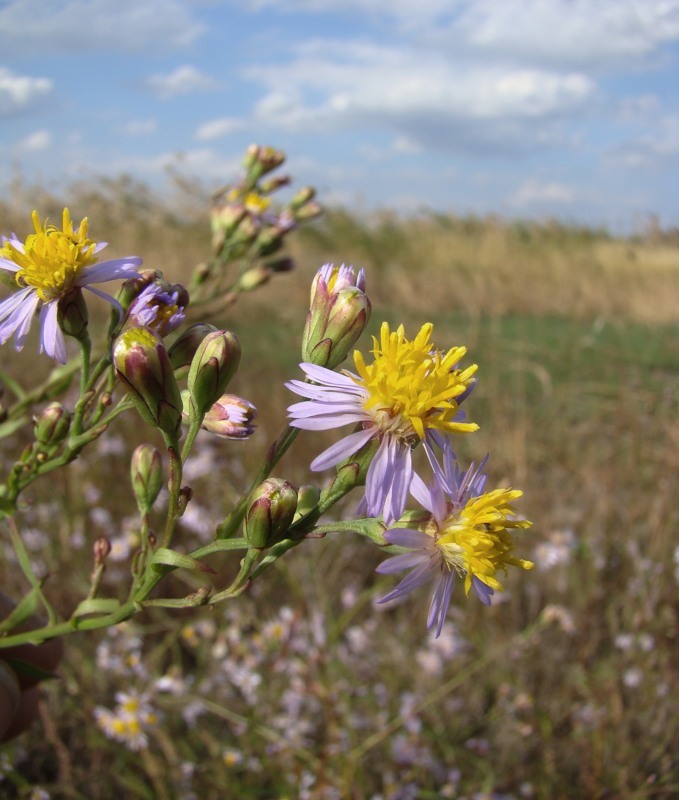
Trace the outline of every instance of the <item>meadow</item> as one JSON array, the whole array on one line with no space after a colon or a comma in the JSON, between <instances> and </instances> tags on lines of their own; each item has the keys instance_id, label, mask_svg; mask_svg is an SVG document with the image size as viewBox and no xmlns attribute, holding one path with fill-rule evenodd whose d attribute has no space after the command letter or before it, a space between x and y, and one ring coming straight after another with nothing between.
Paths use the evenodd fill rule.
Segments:
<instances>
[{"instance_id":1,"label":"meadow","mask_svg":"<svg viewBox=\"0 0 679 800\"><path fill-rule=\"evenodd\" d=\"M489 483L523 489L520 510L534 525L518 534L517 554L535 562L535 570L509 573L490 609L458 586L442 634L435 640L425 626L429 594L424 590L397 604L375 604L395 582L374 572L384 555L368 541L345 535L304 542L234 601L211 608L149 610L112 630L70 635L57 679L46 684L38 724L0 751L0 797L56 800L264 798L315 800L649 799L679 797L679 505L679 236L676 231L624 237L573 225L419 213L409 216L335 209L294 233L287 248L297 264L225 310L218 323L238 333L244 355L232 388L258 406L258 430L248 442L222 441L203 433L186 475L194 494L180 531L188 549L201 545L212 521L235 499L283 425L292 396L283 383L298 376L299 349L312 277L325 261L365 268L373 313L359 346L366 354L382 320L404 325L411 336L429 320L440 346L465 345L479 369L479 384L467 403L481 430L460 440L455 452L464 464L490 453ZM130 517L129 460L138 424L131 410L113 437L103 438L66 469L32 487L19 524L31 557L51 573L44 587L56 608L69 610L88 588L93 541L107 535L113 547L103 581L114 592L135 547L134 521ZM15 187L15 198L0 203L0 230L25 234L31 207L57 218L65 201L76 219L87 214L95 239L108 241L111 255L135 254L176 282L184 280L209 249L209 225L200 193L185 191L181 212L127 179L92 189L75 185L66 198ZM315 480L307 466L336 433L302 433L276 472L297 485ZM32 337L20 357L3 347L1 366L15 376L47 374ZM136 709L140 733L134 745L116 740L107 724L125 702ZM15 597L26 591L7 545L0 570L4 592ZM22 446L19 434L3 440L2 465L8 468ZM356 506L353 494L339 512L350 515Z\"/></svg>"}]
</instances>

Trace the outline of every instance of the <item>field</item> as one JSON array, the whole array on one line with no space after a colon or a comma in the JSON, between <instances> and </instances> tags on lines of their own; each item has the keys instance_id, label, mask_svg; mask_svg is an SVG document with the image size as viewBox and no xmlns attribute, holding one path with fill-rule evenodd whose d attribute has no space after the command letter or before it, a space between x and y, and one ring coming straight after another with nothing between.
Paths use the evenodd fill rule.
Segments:
<instances>
[{"instance_id":1,"label":"field","mask_svg":"<svg viewBox=\"0 0 679 800\"><path fill-rule=\"evenodd\" d=\"M464 344L480 375L467 412L481 425L477 434L460 437L455 449L462 464L490 453L489 484L523 489L520 510L534 526L518 534L517 554L536 563L534 571L512 570L490 609L458 586L440 639L426 632L427 590L393 606L375 604L395 582L374 572L384 555L371 542L345 534L304 542L258 579L247 593L212 609L152 609L114 629L68 636L58 679L46 685L38 724L0 753L1 797L106 800L117 797L163 800L229 798L336 800L667 798L679 796L679 505L679 241L675 232L623 238L576 226L434 215L355 214L336 209L294 233L288 247L297 268L240 297L218 320L240 337L244 356L231 388L258 406L258 430L248 442L222 441L203 433L185 476L194 493L178 534L187 551L200 545L245 487L284 422L292 397L283 382L298 376L299 346L313 275L325 261L365 267L373 314L359 346L366 354L382 320L404 325L411 336L429 320L440 348ZM69 614L89 585L94 540L107 535L113 547L102 587L114 596L136 544L128 461L140 427L132 410L112 434L101 439L66 469L32 486L17 520L36 568L51 573L43 588L61 614ZM115 256L134 253L175 281L183 281L207 253L210 226L192 197L180 215L132 183L120 182L93 193L77 187L67 201L75 220L87 213L93 235ZM337 434L302 432L275 472L298 485L316 480L307 465ZM21 355L4 346L1 367L18 378L49 370L32 337ZM134 747L107 736L107 723L124 703L134 704L141 730ZM17 597L27 590L7 543L1 573L5 593ZM25 235L28 216L15 205L0 205L0 230ZM19 434L3 440L2 464L10 467L23 445ZM63 198L31 198L41 214L59 217ZM227 553L218 561L220 586L235 567ZM177 597L198 585L176 573ZM350 515L359 497L352 495L339 512Z\"/></svg>"}]
</instances>

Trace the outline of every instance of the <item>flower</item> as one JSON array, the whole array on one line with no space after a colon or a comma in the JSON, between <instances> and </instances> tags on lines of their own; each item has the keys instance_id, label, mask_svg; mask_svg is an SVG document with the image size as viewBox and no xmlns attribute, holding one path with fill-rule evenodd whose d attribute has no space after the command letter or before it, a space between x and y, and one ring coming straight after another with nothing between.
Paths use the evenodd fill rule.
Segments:
<instances>
[{"instance_id":1,"label":"flower","mask_svg":"<svg viewBox=\"0 0 679 800\"><path fill-rule=\"evenodd\" d=\"M96 243L87 236L88 230L87 219L83 219L75 232L68 208L63 210L62 230L46 222L41 225L37 212L33 212L32 219L35 232L27 236L23 243L13 235L9 238L3 237L0 252L0 268L15 273L15 281L21 288L0 304L0 344L4 344L14 335L16 350L22 350L35 310L40 309L41 342L40 349L59 362L66 363L65 341L57 317L59 302L85 288L116 305L115 299L90 285L128 277L141 265L141 259L134 257L121 258L98 263L97 254L107 243Z\"/></svg>"},{"instance_id":2,"label":"flower","mask_svg":"<svg viewBox=\"0 0 679 800\"><path fill-rule=\"evenodd\" d=\"M180 285L164 286L154 283L146 287L130 305L129 314L129 322L134 326L151 328L163 337L175 330L185 320L185 309L188 304L188 294Z\"/></svg>"},{"instance_id":3,"label":"flower","mask_svg":"<svg viewBox=\"0 0 679 800\"><path fill-rule=\"evenodd\" d=\"M531 570L533 562L511 556L514 545L509 528L526 529L532 524L526 520L511 519L516 513L512 504L523 492L512 489L499 489L483 492L487 477L483 470L488 457L477 467L473 464L463 473L457 465L450 443L445 441L443 453L443 466L436 464L433 482L428 488L417 474L412 480L411 491L416 500L431 514L419 529L393 528L385 532L384 538L390 544L407 548L411 551L388 558L377 568L377 572L390 574L406 569L411 570L392 591L377 602L386 602L403 596L430 579L437 581L426 622L429 629L436 626L436 638L440 635L444 623L456 575L463 578L467 596L472 587L481 601L489 606L494 592L503 588L495 576L499 570L505 571L509 565Z\"/></svg>"},{"instance_id":4,"label":"flower","mask_svg":"<svg viewBox=\"0 0 679 800\"><path fill-rule=\"evenodd\" d=\"M475 381L476 364L460 371L457 366L466 352L465 347L454 347L444 353L431 345L432 323L425 323L413 341L406 340L403 326L392 332L386 322L381 327L379 342L374 336L373 363L367 366L360 352L353 352L357 374L344 370L340 373L306 362L300 365L312 383L294 380L286 384L288 388L309 401L294 404L288 408L292 426L312 430L330 429L357 422L360 428L320 454L311 464L311 470L319 471L338 464L375 439L379 441L379 446L368 470L366 481L365 507L371 516L383 516L387 524L402 516L413 475L411 451L422 440L432 460L431 444L442 442L446 434L475 431L478 425L462 421L459 404L468 394Z\"/></svg>"}]
</instances>

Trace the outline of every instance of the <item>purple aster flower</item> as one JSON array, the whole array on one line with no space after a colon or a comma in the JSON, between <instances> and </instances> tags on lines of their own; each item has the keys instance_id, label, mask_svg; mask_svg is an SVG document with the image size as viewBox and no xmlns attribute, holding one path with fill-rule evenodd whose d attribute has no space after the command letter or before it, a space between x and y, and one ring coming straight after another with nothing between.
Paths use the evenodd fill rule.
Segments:
<instances>
[{"instance_id":1,"label":"purple aster flower","mask_svg":"<svg viewBox=\"0 0 679 800\"><path fill-rule=\"evenodd\" d=\"M121 258L98 263L97 254L107 243L96 243L87 237L87 220L83 219L75 232L68 210L64 209L61 230L53 225L41 224L37 212L33 211L32 218L35 232L21 242L13 235L8 238L4 237L0 249L0 268L15 273L16 284L21 288L0 304L0 344L4 344L14 335L16 350L22 349L35 312L39 309L41 335L40 350L61 363L66 362L66 348L63 334L59 327L57 314L60 301L71 293L85 288L116 306L116 300L100 290L94 288L92 284L131 277L141 264L141 259L134 257Z\"/></svg>"},{"instance_id":2,"label":"purple aster flower","mask_svg":"<svg viewBox=\"0 0 679 800\"><path fill-rule=\"evenodd\" d=\"M130 305L129 314L129 321L133 326L150 328L163 337L175 330L185 320L185 309L188 304L188 294L184 288L179 285L161 287L157 282L146 287Z\"/></svg>"},{"instance_id":3,"label":"purple aster flower","mask_svg":"<svg viewBox=\"0 0 679 800\"><path fill-rule=\"evenodd\" d=\"M467 349L458 346L444 353L433 348L430 339L433 327L430 323L424 325L413 341L405 339L403 325L391 333L388 323L383 323L379 341L374 339L374 363L366 365L360 352L353 353L358 374L344 370L340 373L307 362L300 364L310 382L294 380L286 386L308 400L288 407L291 425L308 430L325 430L349 424L358 425L358 429L320 454L311 464L311 470L322 470L336 465L356 453L371 440L379 440L379 446L367 472L365 497L360 507L372 516L382 516L388 524L398 519L404 511L414 471L412 465L412 449L422 441L432 461L431 445L438 443L450 433L475 431L478 425L462 421L457 398L467 394L477 368L475 364L461 371L457 366Z\"/></svg>"},{"instance_id":4,"label":"purple aster flower","mask_svg":"<svg viewBox=\"0 0 679 800\"><path fill-rule=\"evenodd\" d=\"M498 570L506 571L508 565L529 569L535 565L531 562L511 556L514 545L509 529L530 527L530 521L512 519L516 513L511 503L523 494L520 490L500 489L484 492L487 476L483 472L488 456L476 467L473 463L464 473L459 469L449 442L445 442L442 465L436 464L433 481L428 488L416 474L411 482L411 494L431 515L417 529L393 528L385 532L384 537L389 544L406 548L410 551L390 557L377 568L377 572L390 574L406 570L411 570L395 588L378 602L385 602L402 597L427 581L435 581L435 587L428 615L427 626L435 629L435 637L440 635L447 612L456 576L463 579L467 596L472 587L483 604L490 605L494 590L503 590L495 576Z\"/></svg>"}]
</instances>

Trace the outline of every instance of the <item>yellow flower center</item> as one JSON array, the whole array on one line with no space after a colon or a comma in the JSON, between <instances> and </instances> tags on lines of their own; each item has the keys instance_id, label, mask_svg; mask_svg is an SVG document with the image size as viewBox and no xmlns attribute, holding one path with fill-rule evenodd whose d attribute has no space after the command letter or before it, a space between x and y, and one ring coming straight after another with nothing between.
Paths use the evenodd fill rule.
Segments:
<instances>
[{"instance_id":1,"label":"yellow flower center","mask_svg":"<svg viewBox=\"0 0 679 800\"><path fill-rule=\"evenodd\" d=\"M463 508L452 513L438 531L431 532L444 562L451 569L455 569L465 580L465 592L469 594L473 575L495 590L502 590L502 586L495 576L499 569L505 572L508 565L512 565L527 569L533 568L533 562L513 557L511 553L515 546L508 528L527 528L531 526L530 521L508 519L516 513L511 503L523 494L520 490L496 489L469 500Z\"/></svg>"},{"instance_id":2,"label":"yellow flower center","mask_svg":"<svg viewBox=\"0 0 679 800\"><path fill-rule=\"evenodd\" d=\"M64 296L72 286L80 270L98 261L94 253L97 244L87 237L87 219L83 219L75 233L68 209L63 210L62 231L53 225L48 225L47 221L41 226L37 212L33 211L32 217L35 233L28 235L24 244L24 253L17 249L11 242L7 242L0 250L0 255L14 262L20 268L15 274L17 285L24 287L34 287L42 302L49 302Z\"/></svg>"},{"instance_id":3,"label":"yellow flower center","mask_svg":"<svg viewBox=\"0 0 679 800\"><path fill-rule=\"evenodd\" d=\"M434 429L447 433L476 431L479 425L454 421L458 411L458 404L455 399L464 393L473 381L477 364L460 371L456 366L466 352L466 347L453 347L445 353L434 348L431 343L432 323L426 323L413 341L405 339L403 325L392 333L386 321L381 327L379 343L374 336L374 362L367 366L360 351L354 352L354 361L360 378L359 383L367 389L369 394L364 406L372 415L381 431L397 435L404 440L412 443L425 438L426 429Z\"/></svg>"}]
</instances>

